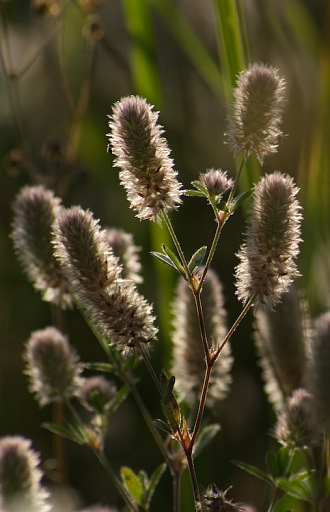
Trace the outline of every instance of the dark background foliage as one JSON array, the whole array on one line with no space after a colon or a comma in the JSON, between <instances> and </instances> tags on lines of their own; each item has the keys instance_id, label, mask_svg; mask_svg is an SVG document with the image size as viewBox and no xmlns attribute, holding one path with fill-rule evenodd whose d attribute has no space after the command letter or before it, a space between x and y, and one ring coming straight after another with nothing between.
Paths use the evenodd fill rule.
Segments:
<instances>
[{"instance_id":1,"label":"dark background foliage","mask_svg":"<svg viewBox=\"0 0 330 512\"><path fill-rule=\"evenodd\" d=\"M104 0L93 13L83 8L83 2L73 1L53 2L54 13L37 14L28 0L1 0L0 4L2 67L0 78L0 280L0 348L0 435L20 434L33 438L35 447L42 453L47 480L51 483L53 449L51 435L39 426L42 422L51 420L51 407L40 410L28 391L21 353L30 332L54 323L51 308L43 302L26 279L15 257L9 236L12 215L11 204L21 186L41 180L62 196L65 205L78 204L93 211L103 226L116 226L134 234L135 242L143 248L144 282L140 290L154 304L162 330L153 355L157 371L168 364L171 352L168 308L174 277L154 262L149 250L159 250L161 242L167 240L166 232L146 222L139 222L130 209L106 148L107 118L113 103L126 94L142 94L160 111L160 122L164 127L180 179L186 188L204 170L212 167L225 169L234 177L236 164L224 143L229 84L222 49L224 43L217 18L217 0L158 0ZM240 31L245 47L246 63L260 61L278 67L287 82L287 96L283 132L289 135L281 140L279 153L268 158L261 172L283 171L294 176L300 187L305 219L301 266L304 276L298 284L307 290L313 316L326 307L329 278L328 236L329 192L329 110L330 10L327 2L304 0L246 0L238 4ZM248 317L233 336L232 345L235 358L232 392L218 410L209 412L213 421L220 421L222 429L215 442L197 461L197 473L202 487L213 482L223 489L232 485L231 497L241 501L252 502L261 508L266 490L254 479L236 468L232 461L238 459L263 467L265 452L273 443L269 433L274 418L264 396L251 335L253 318ZM151 473L162 459L133 402L129 398L111 418L107 447L109 457L115 469L125 465ZM120 503L115 491L87 449L67 443L69 481L84 506L94 502ZM201 245L210 244L214 228L211 211L199 198L186 198L182 207L171 217L188 258ZM236 262L235 253L242 239L245 212L240 212L226 225L214 263L224 285L229 319L233 321L241 309L235 295L232 276ZM83 362L105 360L102 350L77 312L69 311L66 316L67 331ZM161 416L157 395L146 372L141 367L139 388L154 417ZM166 473L151 510L169 511L170 478ZM191 508L190 485L185 473L183 489L184 512ZM95 37L89 36L91 21ZM198 53L197 40L205 53ZM209 67L206 55L215 65Z\"/></svg>"}]
</instances>

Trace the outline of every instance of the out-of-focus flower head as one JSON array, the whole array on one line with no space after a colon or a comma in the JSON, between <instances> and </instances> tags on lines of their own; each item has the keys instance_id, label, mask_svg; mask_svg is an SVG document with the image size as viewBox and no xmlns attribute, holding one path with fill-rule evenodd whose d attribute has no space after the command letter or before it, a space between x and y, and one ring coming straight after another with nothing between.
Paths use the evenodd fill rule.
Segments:
<instances>
[{"instance_id":1,"label":"out-of-focus flower head","mask_svg":"<svg viewBox=\"0 0 330 512\"><path fill-rule=\"evenodd\" d=\"M235 100L232 106L232 113L228 116L229 124L227 135L227 141L234 155L243 151L247 157L254 152L262 165L266 155L277 151L278 145L278 139L282 132L280 128L284 99L285 80L280 78L277 69L256 63L251 65L239 75L234 93Z\"/></svg>"}]
</instances>

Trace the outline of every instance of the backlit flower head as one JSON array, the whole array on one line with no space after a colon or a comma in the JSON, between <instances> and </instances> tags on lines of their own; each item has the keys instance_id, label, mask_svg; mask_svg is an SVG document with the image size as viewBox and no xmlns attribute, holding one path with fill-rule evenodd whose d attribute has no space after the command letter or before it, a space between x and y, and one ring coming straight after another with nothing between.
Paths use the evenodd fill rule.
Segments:
<instances>
[{"instance_id":1,"label":"backlit flower head","mask_svg":"<svg viewBox=\"0 0 330 512\"><path fill-rule=\"evenodd\" d=\"M112 401L116 395L117 391L116 385L109 381L102 375L84 379L79 391L79 399L86 409L97 414L106 414Z\"/></svg>"},{"instance_id":2,"label":"backlit flower head","mask_svg":"<svg viewBox=\"0 0 330 512\"><path fill-rule=\"evenodd\" d=\"M208 169L205 173L201 173L197 182L201 184L207 191L210 197L215 199L217 203L219 203L224 193L228 190L233 187L233 180L227 177L227 172L223 171L220 169Z\"/></svg>"},{"instance_id":3,"label":"backlit flower head","mask_svg":"<svg viewBox=\"0 0 330 512\"><path fill-rule=\"evenodd\" d=\"M277 151L279 137L282 133L280 128L282 112L284 103L284 94L285 84L284 79L279 77L277 69L260 64L252 64L239 75L234 93L235 100L232 106L232 112L228 117L229 124L227 136L227 141L234 155L242 151L248 156L252 153L256 154L261 165L266 155Z\"/></svg>"},{"instance_id":4,"label":"backlit flower head","mask_svg":"<svg viewBox=\"0 0 330 512\"><path fill-rule=\"evenodd\" d=\"M317 318L314 325L311 347L311 356L308 364L306 381L308 390L313 394L313 402L319 423L321 427L326 429L330 434L330 396L329 392L330 386L330 312L326 312Z\"/></svg>"},{"instance_id":5,"label":"backlit flower head","mask_svg":"<svg viewBox=\"0 0 330 512\"><path fill-rule=\"evenodd\" d=\"M313 406L313 395L304 389L300 388L294 391L287 401L284 408L278 417L274 432L275 437L280 444L294 448L312 447L320 445L322 440L321 430Z\"/></svg>"},{"instance_id":6,"label":"backlit flower head","mask_svg":"<svg viewBox=\"0 0 330 512\"><path fill-rule=\"evenodd\" d=\"M175 298L172 305L173 319L173 358L171 371L176 379L175 388L181 400L185 400L190 405L195 404L200 395L205 371L205 361L198 320L193 296L185 280L180 277L176 290ZM202 297L206 331L208 338L209 344L221 342L227 333L226 320L226 312L223 305L222 286L215 272L212 269L208 271L202 292ZM213 367L207 400L207 404L210 408L227 396L231 382L230 372L232 364L232 358L229 342L223 348Z\"/></svg>"},{"instance_id":7,"label":"backlit flower head","mask_svg":"<svg viewBox=\"0 0 330 512\"><path fill-rule=\"evenodd\" d=\"M125 279L128 279L140 284L143 280L141 274L141 265L139 259L138 252L142 249L134 244L133 237L130 233L127 233L122 230L115 228L106 228L104 231L106 241L112 249L115 256L118 257L122 267L122 272L121 276Z\"/></svg>"},{"instance_id":8,"label":"backlit flower head","mask_svg":"<svg viewBox=\"0 0 330 512\"><path fill-rule=\"evenodd\" d=\"M257 310L255 318L255 340L265 383L265 390L276 411L282 410L285 400L291 395L294 390L303 386L307 359L307 354L311 336L309 316L305 301L291 284L289 291L282 295L281 302L276 305L274 309L267 307Z\"/></svg>"},{"instance_id":9,"label":"backlit flower head","mask_svg":"<svg viewBox=\"0 0 330 512\"><path fill-rule=\"evenodd\" d=\"M32 333L27 343L24 358L26 362L26 373L29 378L31 392L35 394L38 401L41 406L54 402L61 402L66 400L77 394L78 389L81 385L79 359L73 348L69 344L68 339L57 329L53 327L49 327L42 330L39 330Z\"/></svg>"},{"instance_id":10,"label":"backlit flower head","mask_svg":"<svg viewBox=\"0 0 330 512\"><path fill-rule=\"evenodd\" d=\"M296 198L299 189L295 186L292 177L276 172L262 178L255 188L253 204L245 241L238 254L240 262L236 268L236 284L238 297L245 303L253 297L255 306L266 304L272 307L281 299L282 294L287 291L293 279L299 275L295 261L299 253L301 213L301 208Z\"/></svg>"},{"instance_id":11,"label":"backlit flower head","mask_svg":"<svg viewBox=\"0 0 330 512\"><path fill-rule=\"evenodd\" d=\"M78 207L74 207L70 209L61 211L54 226L55 241L55 253L60 262L64 273L70 283L72 293L92 323L108 341L124 352L129 347L134 346L137 341L147 343L156 337L157 330L153 324L152 308L138 292L134 282L121 277L122 270L119 261L106 241L106 236L91 213Z\"/></svg>"},{"instance_id":12,"label":"backlit flower head","mask_svg":"<svg viewBox=\"0 0 330 512\"><path fill-rule=\"evenodd\" d=\"M71 304L71 298L68 292L68 285L61 272L60 267L53 254L52 237L52 226L60 208L60 200L54 196L53 192L41 186L26 186L19 193L13 205L14 216L11 235L17 256L28 277L33 283L35 288L41 292L43 299L65 307Z\"/></svg>"},{"instance_id":13,"label":"backlit flower head","mask_svg":"<svg viewBox=\"0 0 330 512\"><path fill-rule=\"evenodd\" d=\"M177 209L181 201L181 185L176 178L177 173L173 168L173 161L170 157L170 151L166 140L162 135L164 130L158 123L158 112L154 112L152 106L148 104L146 100L137 96L128 96L114 104L109 123L111 131L108 135L110 143L109 147L115 156L114 165L120 168L120 181L126 190L128 199L133 209L137 212L137 217L141 219L151 219L156 220L161 212Z\"/></svg>"},{"instance_id":14,"label":"backlit flower head","mask_svg":"<svg viewBox=\"0 0 330 512\"><path fill-rule=\"evenodd\" d=\"M20 436L7 436L0 439L0 509L4 512L46 512L51 509L47 503L48 493L41 485L42 472L39 468L39 455L31 448L31 441Z\"/></svg>"}]
</instances>

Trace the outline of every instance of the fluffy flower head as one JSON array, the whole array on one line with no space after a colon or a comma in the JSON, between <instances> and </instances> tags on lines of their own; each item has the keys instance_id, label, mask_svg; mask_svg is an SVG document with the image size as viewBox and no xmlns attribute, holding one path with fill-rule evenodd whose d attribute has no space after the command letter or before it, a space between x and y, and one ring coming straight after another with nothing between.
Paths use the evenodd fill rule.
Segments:
<instances>
[{"instance_id":1,"label":"fluffy flower head","mask_svg":"<svg viewBox=\"0 0 330 512\"><path fill-rule=\"evenodd\" d=\"M151 313L152 308L138 292L133 281L122 278L122 268L107 241L105 231L101 229L91 213L78 207L73 207L60 213L54 226L56 255L60 262L64 274L70 283L72 293L84 310L86 315L103 336L119 349L124 351L138 340L146 343L155 338L157 331L153 324L154 318Z\"/></svg>"},{"instance_id":2,"label":"fluffy flower head","mask_svg":"<svg viewBox=\"0 0 330 512\"><path fill-rule=\"evenodd\" d=\"M276 172L262 178L255 188L254 199L245 241L238 254L240 262L236 269L236 284L238 298L245 302L254 297L254 302L256 306L260 304L267 304L272 308L280 299L282 294L288 290L293 278L299 275L295 262L299 249L300 236L301 208L296 198L298 190L291 177Z\"/></svg>"},{"instance_id":3,"label":"fluffy flower head","mask_svg":"<svg viewBox=\"0 0 330 512\"><path fill-rule=\"evenodd\" d=\"M260 64L253 64L239 75L234 93L235 100L232 106L233 112L228 118L229 124L227 140L232 151L235 155L242 151L248 156L252 153L256 154L261 164L267 154L277 152L278 138L282 133L280 129L281 119L284 101L283 97L285 85L284 79L279 77L277 69Z\"/></svg>"},{"instance_id":4,"label":"fluffy flower head","mask_svg":"<svg viewBox=\"0 0 330 512\"><path fill-rule=\"evenodd\" d=\"M80 385L80 370L78 357L68 342L67 338L59 331L53 327L49 327L45 329L33 332L30 337L26 346L25 359L27 364L26 373L30 380L30 389L36 396L41 406L45 405L52 402L60 402L75 395Z\"/></svg>"},{"instance_id":5,"label":"fluffy flower head","mask_svg":"<svg viewBox=\"0 0 330 512\"><path fill-rule=\"evenodd\" d=\"M39 468L39 455L31 448L31 441L19 436L8 436L0 439L0 507L1 511L12 512L46 512L51 509L46 502L48 494L40 485L42 474Z\"/></svg>"},{"instance_id":6,"label":"fluffy flower head","mask_svg":"<svg viewBox=\"0 0 330 512\"><path fill-rule=\"evenodd\" d=\"M41 292L44 300L53 302L64 307L71 304L71 299L66 281L60 271L60 267L53 254L52 239L52 227L60 208L60 200L54 196L53 192L40 185L31 187L27 186L22 189L15 200L13 207L14 214L12 235L16 254L29 279L33 282L35 288Z\"/></svg>"},{"instance_id":7,"label":"fluffy flower head","mask_svg":"<svg viewBox=\"0 0 330 512\"><path fill-rule=\"evenodd\" d=\"M181 201L181 186L176 177L177 173L173 168L173 161L170 157L170 152L166 140L162 135L164 129L157 123L158 117L158 112L154 112L146 100L137 96L122 97L113 107L113 112L110 117L109 126L112 132L108 134L110 143L109 147L116 158L114 164L121 169L120 174L121 183L126 190L131 207L137 212L137 217L141 219L151 219L155 220L162 211L177 209Z\"/></svg>"}]
</instances>

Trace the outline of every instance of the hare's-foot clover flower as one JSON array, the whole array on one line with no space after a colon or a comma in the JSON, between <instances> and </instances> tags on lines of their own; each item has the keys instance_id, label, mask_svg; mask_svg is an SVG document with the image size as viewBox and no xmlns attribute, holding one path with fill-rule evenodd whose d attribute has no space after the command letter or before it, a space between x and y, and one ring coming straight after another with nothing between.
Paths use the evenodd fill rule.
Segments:
<instances>
[{"instance_id":1,"label":"hare's-foot clover flower","mask_svg":"<svg viewBox=\"0 0 330 512\"><path fill-rule=\"evenodd\" d=\"M154 112L146 100L137 96L130 96L123 98L114 105L109 124L111 131L108 135L110 143L109 147L116 158L114 164L121 169L120 174L121 183L126 190L128 199L133 209L137 212L137 217L141 219L150 219L157 220L162 211L176 210L181 202L181 185L176 177L177 173L173 168L173 161L170 157L170 152L166 139L162 136L164 129L157 123L158 117L158 112Z\"/></svg>"},{"instance_id":2,"label":"hare's-foot clover flower","mask_svg":"<svg viewBox=\"0 0 330 512\"><path fill-rule=\"evenodd\" d=\"M141 248L135 245L134 246L133 236L129 233L127 233L122 230L114 228L106 228L104 231L106 240L112 249L115 256L118 257L122 267L122 278L134 281L136 283L142 283L141 266L138 255Z\"/></svg>"},{"instance_id":3,"label":"hare's-foot clover flower","mask_svg":"<svg viewBox=\"0 0 330 512\"><path fill-rule=\"evenodd\" d=\"M68 292L68 286L61 272L60 267L53 254L52 237L52 226L60 208L60 200L54 196L53 192L40 185L31 187L27 186L20 191L13 205L14 217L11 234L17 256L28 277L33 283L35 288L42 293L43 299L65 307L71 304L71 298Z\"/></svg>"},{"instance_id":4,"label":"hare's-foot clover flower","mask_svg":"<svg viewBox=\"0 0 330 512\"><path fill-rule=\"evenodd\" d=\"M86 409L96 414L107 414L109 407L117 392L117 387L113 383L108 381L104 376L96 376L84 379L79 391L79 399Z\"/></svg>"},{"instance_id":5,"label":"hare's-foot clover flower","mask_svg":"<svg viewBox=\"0 0 330 512\"><path fill-rule=\"evenodd\" d=\"M307 374L307 384L308 390L313 394L313 402L319 423L321 427L326 429L327 433L330 433L330 397L329 393L330 385L330 312L326 312L317 318L314 325L311 346L311 356L308 363Z\"/></svg>"},{"instance_id":6,"label":"hare's-foot clover flower","mask_svg":"<svg viewBox=\"0 0 330 512\"><path fill-rule=\"evenodd\" d=\"M228 117L229 124L227 136L227 141L234 155L243 151L247 157L254 152L262 165L266 155L277 151L279 136L283 134L280 129L281 119L284 102L284 94L285 84L284 79L279 77L277 69L260 64L253 64L239 75L234 93L235 100L232 106L232 112Z\"/></svg>"},{"instance_id":7,"label":"hare's-foot clover flower","mask_svg":"<svg viewBox=\"0 0 330 512\"><path fill-rule=\"evenodd\" d=\"M29 376L31 392L35 394L38 401L41 406L54 402L62 402L76 395L81 384L80 373L79 358L73 349L69 344L67 337L54 327L50 327L33 332L27 342L24 357L27 364L25 373Z\"/></svg>"},{"instance_id":8,"label":"hare's-foot clover flower","mask_svg":"<svg viewBox=\"0 0 330 512\"><path fill-rule=\"evenodd\" d=\"M291 177L276 172L262 178L255 188L254 199L245 241L238 254L240 262L236 268L236 284L238 297L245 303L252 298L256 307L260 304L267 304L272 308L281 298L282 294L286 292L294 278L300 275L294 260L295 260L299 252L301 213L301 208L296 198L299 189L295 185Z\"/></svg>"},{"instance_id":9,"label":"hare's-foot clover flower","mask_svg":"<svg viewBox=\"0 0 330 512\"><path fill-rule=\"evenodd\" d=\"M256 323L255 340L260 359L265 385L265 390L271 403L277 411L282 410L285 400L291 395L294 390L303 386L307 359L307 355L311 333L309 316L305 302L292 284L289 291L282 295L281 302L277 304L274 310L267 307L260 309L256 312Z\"/></svg>"},{"instance_id":10,"label":"hare's-foot clover flower","mask_svg":"<svg viewBox=\"0 0 330 512\"><path fill-rule=\"evenodd\" d=\"M205 361L198 320L193 296L185 280L180 278L177 286L176 293L172 308L173 314L173 330L172 337L174 345L173 350L172 372L176 379L176 389L181 399L192 405L198 400L202 386L205 372ZM205 318L205 325L210 347L212 343L216 344L224 338L227 332L226 323L226 313L223 305L222 286L215 272L211 269L207 273L202 292L203 309ZM230 346L228 342L223 348L213 367L213 371L211 376L207 400L207 405L211 407L226 397L231 381L230 371L232 364Z\"/></svg>"},{"instance_id":11,"label":"hare's-foot clover flower","mask_svg":"<svg viewBox=\"0 0 330 512\"><path fill-rule=\"evenodd\" d=\"M63 209L60 213L54 226L56 256L60 262L64 273L71 285L71 291L85 311L86 315L100 332L110 342L118 348L125 351L129 347L134 346L137 341L146 343L155 338L157 331L153 324L152 308L138 292L133 281L121 278L122 269L118 259L107 242L105 232L99 228L98 223L89 211L85 211L78 206L67 210Z\"/></svg>"},{"instance_id":12,"label":"hare's-foot clover flower","mask_svg":"<svg viewBox=\"0 0 330 512\"><path fill-rule=\"evenodd\" d=\"M47 504L48 492L41 485L42 473L39 467L39 455L31 448L31 441L20 436L7 436L0 439L0 507L1 511L10 512L46 512L50 510L50 506Z\"/></svg>"},{"instance_id":13,"label":"hare's-foot clover flower","mask_svg":"<svg viewBox=\"0 0 330 512\"><path fill-rule=\"evenodd\" d=\"M314 447L320 445L322 440L321 429L313 408L313 395L304 389L300 388L295 390L288 399L284 408L278 417L274 432L275 437L280 444L294 448Z\"/></svg>"},{"instance_id":14,"label":"hare's-foot clover flower","mask_svg":"<svg viewBox=\"0 0 330 512\"><path fill-rule=\"evenodd\" d=\"M220 169L208 169L205 173L201 173L196 183L202 185L206 190L210 198L215 201L216 204L220 202L223 195L226 191L232 188L234 183L233 180L227 177L227 172L223 171Z\"/></svg>"}]
</instances>

